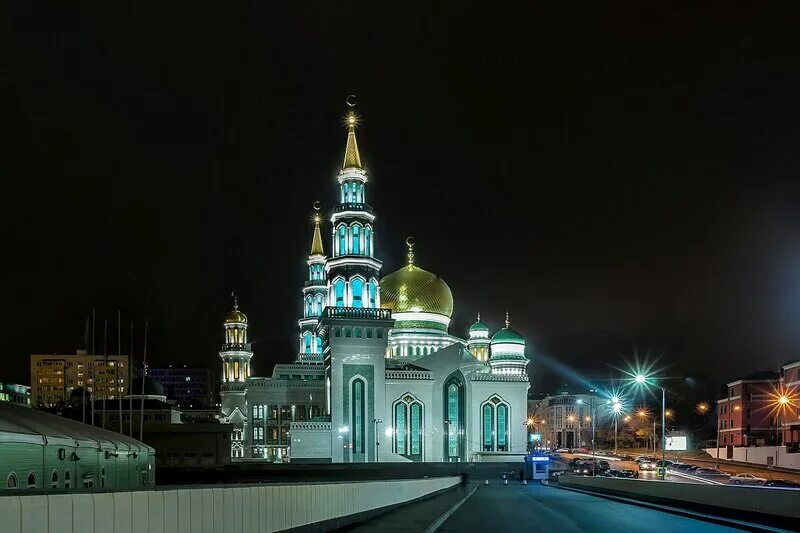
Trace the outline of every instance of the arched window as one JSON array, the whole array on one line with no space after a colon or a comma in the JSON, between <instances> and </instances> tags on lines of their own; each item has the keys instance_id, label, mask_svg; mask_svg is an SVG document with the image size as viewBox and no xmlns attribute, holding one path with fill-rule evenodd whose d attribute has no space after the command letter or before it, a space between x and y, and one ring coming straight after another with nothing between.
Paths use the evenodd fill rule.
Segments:
<instances>
[{"instance_id":1,"label":"arched window","mask_svg":"<svg viewBox=\"0 0 800 533\"><path fill-rule=\"evenodd\" d=\"M406 411L407 405L401 401L395 405L394 421L395 443L395 453L402 455L407 454L406 445L406 432L407 428Z\"/></svg>"},{"instance_id":2,"label":"arched window","mask_svg":"<svg viewBox=\"0 0 800 533\"><path fill-rule=\"evenodd\" d=\"M356 224L352 226L351 232L352 244L352 254L361 254L361 240L360 242L361 234L361 226Z\"/></svg>"},{"instance_id":3,"label":"arched window","mask_svg":"<svg viewBox=\"0 0 800 533\"><path fill-rule=\"evenodd\" d=\"M418 456L420 461L422 460L423 410L422 404L418 402L413 402L410 407L410 437L409 441L410 447L409 454L413 456Z\"/></svg>"},{"instance_id":4,"label":"arched window","mask_svg":"<svg viewBox=\"0 0 800 533\"><path fill-rule=\"evenodd\" d=\"M364 250L364 254L370 256L372 255L372 233L371 229L368 225L364 230L365 242Z\"/></svg>"},{"instance_id":5,"label":"arched window","mask_svg":"<svg viewBox=\"0 0 800 533\"><path fill-rule=\"evenodd\" d=\"M364 461L366 452L366 405L365 398L366 392L365 381L360 377L352 380L351 391L351 416L352 438L352 452L356 461Z\"/></svg>"},{"instance_id":6,"label":"arched window","mask_svg":"<svg viewBox=\"0 0 800 533\"><path fill-rule=\"evenodd\" d=\"M66 469L64 473L64 488L69 489L67 488L71 488L71 479L70 470Z\"/></svg>"},{"instance_id":7,"label":"arched window","mask_svg":"<svg viewBox=\"0 0 800 533\"><path fill-rule=\"evenodd\" d=\"M369 308L377 308L376 298L377 290L376 291L377 283L374 277L369 284L368 288L369 294Z\"/></svg>"},{"instance_id":8,"label":"arched window","mask_svg":"<svg viewBox=\"0 0 800 533\"><path fill-rule=\"evenodd\" d=\"M323 349L322 337L320 336L316 336L316 353L322 353Z\"/></svg>"},{"instance_id":9,"label":"arched window","mask_svg":"<svg viewBox=\"0 0 800 533\"><path fill-rule=\"evenodd\" d=\"M306 299L306 317L308 317L313 316L312 299L313 298L309 295Z\"/></svg>"},{"instance_id":10,"label":"arched window","mask_svg":"<svg viewBox=\"0 0 800 533\"><path fill-rule=\"evenodd\" d=\"M6 488L12 489L17 488L18 484L17 483L17 478L16 476L13 472L8 475L6 484Z\"/></svg>"},{"instance_id":11,"label":"arched window","mask_svg":"<svg viewBox=\"0 0 800 533\"><path fill-rule=\"evenodd\" d=\"M365 200L365 188L363 184L359 184L359 202L364 204Z\"/></svg>"},{"instance_id":12,"label":"arched window","mask_svg":"<svg viewBox=\"0 0 800 533\"><path fill-rule=\"evenodd\" d=\"M100 479L100 485L103 489L106 485L106 469L104 465L102 468L101 466Z\"/></svg>"},{"instance_id":13,"label":"arched window","mask_svg":"<svg viewBox=\"0 0 800 533\"><path fill-rule=\"evenodd\" d=\"M58 472L59 471L55 470L52 472L51 479L51 488L58 488L59 486L59 477Z\"/></svg>"},{"instance_id":14,"label":"arched window","mask_svg":"<svg viewBox=\"0 0 800 533\"><path fill-rule=\"evenodd\" d=\"M323 298L322 294L317 294L316 299L316 307L317 305L316 314L318 316L322 314L323 306Z\"/></svg>"},{"instance_id":15,"label":"arched window","mask_svg":"<svg viewBox=\"0 0 800 533\"><path fill-rule=\"evenodd\" d=\"M463 385L455 375L447 381L444 389L445 397L445 425L446 429L445 438L445 457L447 461L460 461L462 456L463 424Z\"/></svg>"},{"instance_id":16,"label":"arched window","mask_svg":"<svg viewBox=\"0 0 800 533\"><path fill-rule=\"evenodd\" d=\"M237 380L239 379L239 362L240 361L236 360L234 362L234 379Z\"/></svg>"},{"instance_id":17,"label":"arched window","mask_svg":"<svg viewBox=\"0 0 800 533\"><path fill-rule=\"evenodd\" d=\"M227 361L225 361L224 366L224 379L227 381L231 380L230 379L229 366L229 362Z\"/></svg>"},{"instance_id":18,"label":"arched window","mask_svg":"<svg viewBox=\"0 0 800 533\"><path fill-rule=\"evenodd\" d=\"M311 353L311 334L308 332L306 332L303 337L304 339L304 353Z\"/></svg>"},{"instance_id":19,"label":"arched window","mask_svg":"<svg viewBox=\"0 0 800 533\"><path fill-rule=\"evenodd\" d=\"M338 228L338 255L343 255L347 254L346 241L346 230L343 225Z\"/></svg>"},{"instance_id":20,"label":"arched window","mask_svg":"<svg viewBox=\"0 0 800 533\"><path fill-rule=\"evenodd\" d=\"M483 451L494 451L494 433L493 429L494 415L494 411L493 406L489 403L483 404L482 413L482 447Z\"/></svg>"},{"instance_id":21,"label":"arched window","mask_svg":"<svg viewBox=\"0 0 800 533\"><path fill-rule=\"evenodd\" d=\"M508 451L508 406L505 404L499 404L497 407L497 451Z\"/></svg>"},{"instance_id":22,"label":"arched window","mask_svg":"<svg viewBox=\"0 0 800 533\"><path fill-rule=\"evenodd\" d=\"M350 283L352 295L352 307L359 308L363 307L363 296L364 282L359 278L353 278Z\"/></svg>"},{"instance_id":23,"label":"arched window","mask_svg":"<svg viewBox=\"0 0 800 533\"><path fill-rule=\"evenodd\" d=\"M36 488L36 477L34 473L30 472L27 478L27 488L31 489L32 488Z\"/></svg>"},{"instance_id":24,"label":"arched window","mask_svg":"<svg viewBox=\"0 0 800 533\"><path fill-rule=\"evenodd\" d=\"M339 279L334 282L334 303L335 307L344 307L345 305L344 299L345 287L345 283L343 279Z\"/></svg>"}]
</instances>

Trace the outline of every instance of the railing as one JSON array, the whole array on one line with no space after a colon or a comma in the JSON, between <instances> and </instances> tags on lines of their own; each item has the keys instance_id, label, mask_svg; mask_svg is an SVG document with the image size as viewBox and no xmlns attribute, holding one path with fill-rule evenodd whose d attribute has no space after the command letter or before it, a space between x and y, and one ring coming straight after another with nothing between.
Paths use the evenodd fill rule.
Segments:
<instances>
[{"instance_id":1,"label":"railing","mask_svg":"<svg viewBox=\"0 0 800 533\"><path fill-rule=\"evenodd\" d=\"M472 377L472 381L485 381L508 382L522 382L530 380L527 374L504 374L482 373L475 373Z\"/></svg>"},{"instance_id":2,"label":"railing","mask_svg":"<svg viewBox=\"0 0 800 533\"><path fill-rule=\"evenodd\" d=\"M327 284L327 280L323 279L318 279L320 280L307 280L304 282L304 286L308 287L309 286L326 286Z\"/></svg>"},{"instance_id":3,"label":"railing","mask_svg":"<svg viewBox=\"0 0 800 533\"><path fill-rule=\"evenodd\" d=\"M290 431L295 430L331 430L331 421L295 421L290 423Z\"/></svg>"},{"instance_id":4,"label":"railing","mask_svg":"<svg viewBox=\"0 0 800 533\"><path fill-rule=\"evenodd\" d=\"M362 319L387 320L391 320L391 310L379 308L366 308L344 307L325 307L324 312L325 318L348 319Z\"/></svg>"},{"instance_id":5,"label":"railing","mask_svg":"<svg viewBox=\"0 0 800 533\"><path fill-rule=\"evenodd\" d=\"M370 214L374 214L373 207L365 203L355 203L349 202L347 203L342 203L334 205L333 212L335 213L347 211L364 211Z\"/></svg>"},{"instance_id":6,"label":"railing","mask_svg":"<svg viewBox=\"0 0 800 533\"><path fill-rule=\"evenodd\" d=\"M223 343L221 351L251 351L251 343Z\"/></svg>"},{"instance_id":7,"label":"railing","mask_svg":"<svg viewBox=\"0 0 800 533\"><path fill-rule=\"evenodd\" d=\"M394 369L385 371L385 379L390 379L422 380L428 380L432 379L432 374L430 371L410 370L400 370Z\"/></svg>"}]
</instances>

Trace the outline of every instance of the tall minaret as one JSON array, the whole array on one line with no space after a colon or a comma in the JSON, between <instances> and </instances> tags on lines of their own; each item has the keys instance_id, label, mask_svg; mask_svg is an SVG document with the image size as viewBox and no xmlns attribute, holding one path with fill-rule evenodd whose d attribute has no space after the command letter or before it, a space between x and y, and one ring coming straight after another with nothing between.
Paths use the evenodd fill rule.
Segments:
<instances>
[{"instance_id":1,"label":"tall minaret","mask_svg":"<svg viewBox=\"0 0 800 533\"><path fill-rule=\"evenodd\" d=\"M299 352L298 361L322 361L322 339L316 332L320 314L327 303L327 282L325 274L325 257L320 228L319 202L314 202L314 229L310 253L307 262L309 275L302 290L303 304L302 317L298 320L299 332Z\"/></svg>"},{"instance_id":2,"label":"tall minaret","mask_svg":"<svg viewBox=\"0 0 800 533\"><path fill-rule=\"evenodd\" d=\"M380 270L382 263L374 257L373 251L374 241L374 212L372 207L366 203L365 188L368 178L362 164L356 138L356 128L360 120L355 111L355 96L349 96L346 103L350 108L345 118L348 134L343 163L337 179L340 185L340 202L334 206L332 217L332 257L328 259L325 265L328 283L328 305L332 307L374 308L380 307L378 284Z\"/></svg>"},{"instance_id":3,"label":"tall minaret","mask_svg":"<svg viewBox=\"0 0 800 533\"><path fill-rule=\"evenodd\" d=\"M234 458L244 458L244 444L247 426L246 382L250 374L250 362L253 355L247 336L248 323L246 315L239 310L237 297L234 291L233 296L233 307L226 317L224 323L224 340L219 354L222 360L222 382L220 390L221 404L221 420L233 424L234 428L231 441L231 453Z\"/></svg>"}]
</instances>

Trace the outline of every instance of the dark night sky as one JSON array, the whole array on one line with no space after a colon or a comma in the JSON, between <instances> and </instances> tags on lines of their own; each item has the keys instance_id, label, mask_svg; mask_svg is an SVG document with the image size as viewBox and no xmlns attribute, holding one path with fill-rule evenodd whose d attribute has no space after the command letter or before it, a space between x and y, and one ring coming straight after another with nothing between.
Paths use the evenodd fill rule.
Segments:
<instances>
[{"instance_id":1,"label":"dark night sky","mask_svg":"<svg viewBox=\"0 0 800 533\"><path fill-rule=\"evenodd\" d=\"M778 14L714 3L702 13L632 4L617 12L556 11L464 2L407 13L329 3L233 2L207 9L202 3L99 6L83 10L18 2L0 17L0 173L3 177L0 327L4 363L1 379L28 382L28 353L71 352L82 344L86 311L97 306L98 329L121 308L124 322L136 319L138 353L144 316L150 319L149 357L153 362L183 361L216 367L222 320L235 287L250 319L257 373L294 356L299 297L311 235L310 206L317 199L330 208L345 138L343 96L355 92L365 122L358 139L371 179L368 194L379 215L377 249L387 274L403 264L405 236L416 235L418 264L442 276L454 291L456 310L451 331L462 335L477 311L496 329L506 308L532 348L536 389L552 390L565 380L542 362L552 359L584 374L604 376L636 347L665 352L660 363L676 375L711 376L707 385L800 356L800 188L798 184L800 129L800 33Z\"/></svg>"}]
</instances>

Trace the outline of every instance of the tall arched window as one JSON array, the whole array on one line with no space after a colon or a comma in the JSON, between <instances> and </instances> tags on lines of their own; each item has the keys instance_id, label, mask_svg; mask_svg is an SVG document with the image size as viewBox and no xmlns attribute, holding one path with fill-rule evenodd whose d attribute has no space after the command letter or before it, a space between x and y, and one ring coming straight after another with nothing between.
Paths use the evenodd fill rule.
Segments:
<instances>
[{"instance_id":1,"label":"tall arched window","mask_svg":"<svg viewBox=\"0 0 800 533\"><path fill-rule=\"evenodd\" d=\"M346 231L345 226L341 225L338 230L338 254L343 255L347 254L346 241Z\"/></svg>"},{"instance_id":2,"label":"tall arched window","mask_svg":"<svg viewBox=\"0 0 800 533\"><path fill-rule=\"evenodd\" d=\"M64 488L68 489L71 488L71 479L70 470L66 469L64 473Z\"/></svg>"},{"instance_id":3,"label":"tall arched window","mask_svg":"<svg viewBox=\"0 0 800 533\"><path fill-rule=\"evenodd\" d=\"M59 477L58 472L59 471L55 470L52 472L51 479L51 488L58 488L59 484Z\"/></svg>"},{"instance_id":4,"label":"tall arched window","mask_svg":"<svg viewBox=\"0 0 800 533\"><path fill-rule=\"evenodd\" d=\"M364 250L364 254L370 256L372 255L372 232L371 228L367 226L364 230L365 242Z\"/></svg>"},{"instance_id":5,"label":"tall arched window","mask_svg":"<svg viewBox=\"0 0 800 533\"><path fill-rule=\"evenodd\" d=\"M237 380L239 379L239 362L240 361L236 360L234 362L234 379Z\"/></svg>"},{"instance_id":6,"label":"tall arched window","mask_svg":"<svg viewBox=\"0 0 800 533\"><path fill-rule=\"evenodd\" d=\"M352 449L354 457L357 461L364 461L366 458L366 414L365 381L361 378L357 378L353 380L351 388L351 416L352 438Z\"/></svg>"},{"instance_id":7,"label":"tall arched window","mask_svg":"<svg viewBox=\"0 0 800 533\"><path fill-rule=\"evenodd\" d=\"M322 341L322 337L318 336L315 337L316 341L316 353L320 353L321 354L323 350Z\"/></svg>"},{"instance_id":8,"label":"tall arched window","mask_svg":"<svg viewBox=\"0 0 800 533\"><path fill-rule=\"evenodd\" d=\"M377 299L377 281L373 278L369 284L368 291L369 289L369 308L376 308L377 306L376 297Z\"/></svg>"},{"instance_id":9,"label":"tall arched window","mask_svg":"<svg viewBox=\"0 0 800 533\"><path fill-rule=\"evenodd\" d=\"M352 296L352 307L359 308L363 307L363 296L364 282L359 278L353 278L350 283L351 290Z\"/></svg>"},{"instance_id":10,"label":"tall arched window","mask_svg":"<svg viewBox=\"0 0 800 533\"><path fill-rule=\"evenodd\" d=\"M306 332L303 337L304 339L304 353L311 353L311 334L308 332Z\"/></svg>"},{"instance_id":11,"label":"tall arched window","mask_svg":"<svg viewBox=\"0 0 800 533\"><path fill-rule=\"evenodd\" d=\"M406 455L406 430L407 426L406 415L406 411L407 405L401 401L395 405L395 419L394 423L395 441L395 453L402 455Z\"/></svg>"},{"instance_id":12,"label":"tall arched window","mask_svg":"<svg viewBox=\"0 0 800 533\"><path fill-rule=\"evenodd\" d=\"M454 462L462 460L463 436L463 383L454 375L446 381L444 391L444 409L445 417L444 421L446 429L445 438L445 460Z\"/></svg>"},{"instance_id":13,"label":"tall arched window","mask_svg":"<svg viewBox=\"0 0 800 533\"><path fill-rule=\"evenodd\" d=\"M34 473L30 472L27 478L27 488L31 489L32 488L36 488L36 477Z\"/></svg>"},{"instance_id":14,"label":"tall arched window","mask_svg":"<svg viewBox=\"0 0 800 533\"><path fill-rule=\"evenodd\" d=\"M501 404L497 406L497 451L508 451L508 408L506 404Z\"/></svg>"},{"instance_id":15,"label":"tall arched window","mask_svg":"<svg viewBox=\"0 0 800 533\"><path fill-rule=\"evenodd\" d=\"M323 298L322 294L317 294L316 299L316 303L317 307L316 311L316 315L321 315L324 306L323 305Z\"/></svg>"},{"instance_id":16,"label":"tall arched window","mask_svg":"<svg viewBox=\"0 0 800 533\"><path fill-rule=\"evenodd\" d=\"M18 484L17 483L17 478L16 476L13 472L8 475L6 484L6 488L12 489L17 488Z\"/></svg>"},{"instance_id":17,"label":"tall arched window","mask_svg":"<svg viewBox=\"0 0 800 533\"><path fill-rule=\"evenodd\" d=\"M409 454L420 458L416 460L422 460L423 410L422 404L418 402L413 402L410 407L410 426L409 430L410 436L409 442L410 446Z\"/></svg>"},{"instance_id":18,"label":"tall arched window","mask_svg":"<svg viewBox=\"0 0 800 533\"><path fill-rule=\"evenodd\" d=\"M352 226L351 232L352 244L352 254L361 254L361 226L356 224Z\"/></svg>"},{"instance_id":19,"label":"tall arched window","mask_svg":"<svg viewBox=\"0 0 800 533\"><path fill-rule=\"evenodd\" d=\"M492 405L488 403L485 403L482 409L482 447L483 451L494 451L494 433L493 429L494 415L494 410Z\"/></svg>"},{"instance_id":20,"label":"tall arched window","mask_svg":"<svg viewBox=\"0 0 800 533\"><path fill-rule=\"evenodd\" d=\"M365 187L362 183L359 186L359 202L364 204L365 200Z\"/></svg>"},{"instance_id":21,"label":"tall arched window","mask_svg":"<svg viewBox=\"0 0 800 533\"><path fill-rule=\"evenodd\" d=\"M314 316L313 315L312 300L312 296L307 296L306 301L306 317Z\"/></svg>"},{"instance_id":22,"label":"tall arched window","mask_svg":"<svg viewBox=\"0 0 800 533\"><path fill-rule=\"evenodd\" d=\"M344 299L345 287L345 283L343 279L339 279L334 282L334 303L335 307L344 307L345 305Z\"/></svg>"}]
</instances>

